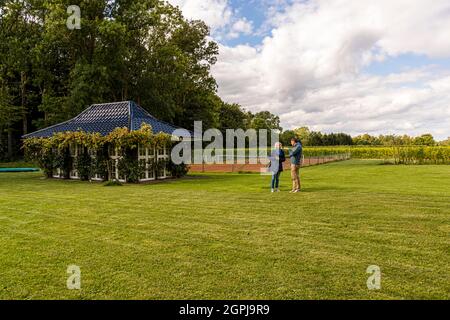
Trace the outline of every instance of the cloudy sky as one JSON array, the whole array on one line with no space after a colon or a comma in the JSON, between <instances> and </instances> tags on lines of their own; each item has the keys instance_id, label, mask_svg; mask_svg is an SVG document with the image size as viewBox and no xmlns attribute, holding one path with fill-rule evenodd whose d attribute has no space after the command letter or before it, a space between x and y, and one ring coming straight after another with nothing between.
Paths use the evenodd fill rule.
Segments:
<instances>
[{"instance_id":1,"label":"cloudy sky","mask_svg":"<svg viewBox=\"0 0 450 320\"><path fill-rule=\"evenodd\" d=\"M204 20L212 29L212 36L220 45L219 61L212 71L219 84L219 94L226 102L238 102L251 111L268 110L279 115L285 130L307 125L312 129L327 132L345 131L354 135L364 133L376 134L387 133L416 135L424 133L431 133L441 140L450 136L450 0L444 0L257 0L168 0L180 7L187 18Z\"/></svg>"}]
</instances>

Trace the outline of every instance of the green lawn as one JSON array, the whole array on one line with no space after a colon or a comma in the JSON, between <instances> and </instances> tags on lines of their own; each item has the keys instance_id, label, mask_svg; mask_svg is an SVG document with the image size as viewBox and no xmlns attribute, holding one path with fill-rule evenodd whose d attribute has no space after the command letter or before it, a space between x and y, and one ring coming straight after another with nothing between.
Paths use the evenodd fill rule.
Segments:
<instances>
[{"instance_id":1,"label":"green lawn","mask_svg":"<svg viewBox=\"0 0 450 320\"><path fill-rule=\"evenodd\" d=\"M288 194L289 184L288 172L283 174L283 193L270 195L268 187L270 178L257 175L212 174L191 176L183 180L157 184L108 187L93 183L42 180L40 174L0 174L0 299L106 299L353 299L450 298L449 250L450 216L450 166L384 166L375 161L350 161L303 169L302 174L305 188L302 194ZM82 274L82 291L66 290L67 267L72 264L80 266ZM379 265L382 270L382 290L368 291L366 270L369 265Z\"/></svg>"}]
</instances>

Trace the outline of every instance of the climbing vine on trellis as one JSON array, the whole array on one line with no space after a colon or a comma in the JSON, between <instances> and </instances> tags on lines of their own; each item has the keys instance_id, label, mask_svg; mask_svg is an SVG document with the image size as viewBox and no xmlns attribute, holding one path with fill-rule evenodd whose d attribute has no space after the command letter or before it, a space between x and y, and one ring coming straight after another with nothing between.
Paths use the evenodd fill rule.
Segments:
<instances>
[{"instance_id":1,"label":"climbing vine on trellis","mask_svg":"<svg viewBox=\"0 0 450 320\"><path fill-rule=\"evenodd\" d=\"M89 180L92 176L97 175L104 180L112 179L111 169L113 161L108 153L108 147L112 150L117 150L121 158L119 162L119 166L120 172L126 176L129 182L138 182L143 169L138 163L137 152L139 147L149 148L168 147L172 145L171 136L164 133L153 134L151 126L143 124L140 130L131 131L127 128L117 128L105 137L97 133L87 133L82 131L58 133L49 138L29 138L24 141L24 149L27 159L37 164L44 172L47 177L52 177L56 169L59 169L64 178L69 178L71 169L74 164L81 180ZM79 147L75 162L71 155L70 148L75 145ZM168 163L164 161L164 166L168 167ZM163 165L161 162L159 166Z\"/></svg>"}]
</instances>

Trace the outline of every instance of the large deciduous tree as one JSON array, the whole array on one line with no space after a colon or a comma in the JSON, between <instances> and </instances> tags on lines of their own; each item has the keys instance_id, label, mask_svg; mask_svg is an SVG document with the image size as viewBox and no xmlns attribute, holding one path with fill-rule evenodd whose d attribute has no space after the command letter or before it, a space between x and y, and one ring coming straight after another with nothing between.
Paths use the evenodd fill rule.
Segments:
<instances>
[{"instance_id":1,"label":"large deciduous tree","mask_svg":"<svg viewBox=\"0 0 450 320\"><path fill-rule=\"evenodd\" d=\"M209 39L209 29L204 22L186 20L179 9L161 0L5 0L0 2L0 82L3 92L8 92L8 106L14 106L14 115L19 108L20 119L11 116L11 108L2 104L3 119L8 115L7 131L16 133L16 138L32 129L44 127L67 119L77 114L91 104L123 100L135 100L155 116L181 126L192 128L194 120L203 120L206 128L219 125L219 112L223 103L216 93L217 87L215 79L211 76L210 69L217 59L218 45ZM67 9L72 4L81 8L81 29L70 30L66 24L69 16Z\"/></svg>"}]
</instances>

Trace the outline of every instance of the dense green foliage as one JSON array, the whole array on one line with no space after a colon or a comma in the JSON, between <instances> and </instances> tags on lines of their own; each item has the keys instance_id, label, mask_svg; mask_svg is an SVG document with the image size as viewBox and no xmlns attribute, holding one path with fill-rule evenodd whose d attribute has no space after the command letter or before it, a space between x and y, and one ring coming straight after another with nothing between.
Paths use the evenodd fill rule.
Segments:
<instances>
[{"instance_id":1,"label":"dense green foliage","mask_svg":"<svg viewBox=\"0 0 450 320\"><path fill-rule=\"evenodd\" d=\"M187 174L186 165L169 165L169 161L161 160L149 164L138 161L138 147L146 148L171 147L173 143L170 136L162 133L154 135L150 126L144 124L140 130L130 132L127 128L118 128L105 137L98 134L91 134L83 132L75 132L59 133L50 138L32 138L24 140L24 147L27 160L32 161L43 170L46 176L50 178L54 175L56 170L60 170L62 177L68 179L72 168L76 169L81 180L91 180L96 174L105 181L114 179L112 171L112 151L117 150L119 156L118 165L119 176L125 178L128 183L138 183L147 165L156 172L166 169L176 177L181 177ZM78 146L76 156L72 151L74 146Z\"/></svg>"},{"instance_id":2,"label":"dense green foliage","mask_svg":"<svg viewBox=\"0 0 450 320\"><path fill-rule=\"evenodd\" d=\"M1 72L2 88L11 90L15 106L20 95L14 94L20 74L24 74L24 81L21 85L26 87L24 109L28 113L39 111L38 118L32 118L38 127L55 123L77 114L89 105L96 102L134 100L146 107L157 117L180 124L186 118L191 118L194 113L201 113L205 120L211 120L210 97L215 97L216 84L209 71L211 65L215 63L218 50L217 44L208 40L209 30L203 22L185 20L178 9L158 0L118 1L97 0L91 1L42 0L38 1L5 1L2 6L1 33L2 47ZM76 4L81 7L81 30L70 30L65 26L69 16L66 11L68 6Z\"/></svg>"},{"instance_id":3,"label":"dense green foliage","mask_svg":"<svg viewBox=\"0 0 450 320\"><path fill-rule=\"evenodd\" d=\"M90 179L91 177L95 175L94 166L94 162L89 153L88 152L87 148L83 148L80 153L75 160L75 167L79 175L81 180L86 181Z\"/></svg>"},{"instance_id":4,"label":"dense green foliage","mask_svg":"<svg viewBox=\"0 0 450 320\"><path fill-rule=\"evenodd\" d=\"M325 134L320 132L312 131L306 127L302 127L294 130L288 130L282 133L280 137L280 141L285 145L290 145L290 140L293 138L299 138L304 146L325 146L348 145L352 145L353 143L352 137L350 135L343 133L335 133Z\"/></svg>"},{"instance_id":5,"label":"dense green foliage","mask_svg":"<svg viewBox=\"0 0 450 320\"><path fill-rule=\"evenodd\" d=\"M444 146L450 146L450 136L449 138L445 140L440 142L439 145Z\"/></svg>"},{"instance_id":6,"label":"dense green foliage","mask_svg":"<svg viewBox=\"0 0 450 320\"><path fill-rule=\"evenodd\" d=\"M357 136L352 138L350 135L343 133L332 133L328 134L316 131L311 131L307 126L292 130L288 130L282 133L280 140L283 144L288 145L290 144L290 139L294 137L300 139L304 146L349 146L353 145L366 146L434 146L438 145L445 146L450 145L450 139L441 142L437 142L431 134L425 134L417 137L413 137L406 135L401 136L395 135L384 135L374 136L367 134Z\"/></svg>"},{"instance_id":7,"label":"dense green foliage","mask_svg":"<svg viewBox=\"0 0 450 320\"><path fill-rule=\"evenodd\" d=\"M5 0L0 3L0 158L11 158L19 149L20 135L66 120L78 114L90 104L117 101L134 100L157 118L191 130L195 121L203 121L205 128L244 128L241 124L258 126L270 124L277 117L267 113L254 115L246 112L238 105L232 105L239 119L223 118L230 105L223 102L216 94L217 85L209 70L217 60L218 45L210 40L208 27L201 21L186 20L178 9L161 0L20 0ZM81 29L69 30L66 25L69 15L67 9L69 5L78 5L81 10Z\"/></svg>"},{"instance_id":8,"label":"dense green foliage","mask_svg":"<svg viewBox=\"0 0 450 320\"><path fill-rule=\"evenodd\" d=\"M130 183L138 183L140 178L145 171L146 165L139 162L137 157L138 157L136 149L128 148L124 150L123 155L119 160L118 163L119 176L126 177L126 181Z\"/></svg>"},{"instance_id":9,"label":"dense green foliage","mask_svg":"<svg viewBox=\"0 0 450 320\"><path fill-rule=\"evenodd\" d=\"M419 136L413 137L406 135L401 136L393 135L386 135L372 136L368 134L364 134L353 138L353 144L356 145L381 146L394 146L392 145L401 146L415 145L418 146L434 146L438 144L434 138L431 134L426 134ZM445 142L442 144L445 145Z\"/></svg>"},{"instance_id":10,"label":"dense green foliage","mask_svg":"<svg viewBox=\"0 0 450 320\"><path fill-rule=\"evenodd\" d=\"M185 164L183 163L179 165L174 164L171 160L167 164L167 168L171 174L171 176L175 178L179 178L183 177L187 175L189 171L189 167Z\"/></svg>"},{"instance_id":11,"label":"dense green foliage","mask_svg":"<svg viewBox=\"0 0 450 320\"><path fill-rule=\"evenodd\" d=\"M281 176L281 193L270 195L270 177L244 174L212 174L192 175L185 179L164 183L106 188L102 184L55 180L43 181L38 174L0 174L0 259L1 281L0 299L326 299L450 299L448 242L450 205L448 198L450 191L450 166L382 166L380 161L348 161L321 166L304 168L302 172L304 192L296 195L289 194L291 183L288 171ZM382 273L382 290L368 290L366 269L373 264L380 266ZM67 267L73 264L81 267L81 290L66 290Z\"/></svg>"}]
</instances>

